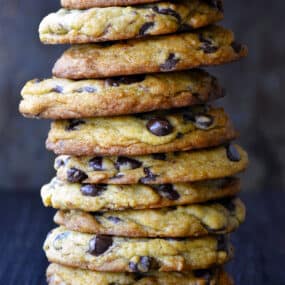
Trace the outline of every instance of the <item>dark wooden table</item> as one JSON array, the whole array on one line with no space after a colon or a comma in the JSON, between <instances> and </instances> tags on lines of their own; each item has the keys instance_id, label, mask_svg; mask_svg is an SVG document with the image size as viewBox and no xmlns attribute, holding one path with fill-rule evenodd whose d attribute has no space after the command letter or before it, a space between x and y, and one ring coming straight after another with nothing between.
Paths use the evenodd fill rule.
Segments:
<instances>
[{"instance_id":1,"label":"dark wooden table","mask_svg":"<svg viewBox=\"0 0 285 285\"><path fill-rule=\"evenodd\" d=\"M247 222L241 227L237 233L233 235L233 240L236 247L236 258L228 267L229 271L233 274L237 285L285 285L285 228L284 223L285 211L284 207L285 203L285 192L275 191L268 191L259 193L243 194L244 201L246 202L248 209ZM54 211L43 207L40 200L39 194L25 193L0 193L0 221L1 225L0 244L0 285L40 285L45 284L45 278L44 273L47 263L41 248L44 239L47 232L53 227L52 218Z\"/></svg>"}]
</instances>

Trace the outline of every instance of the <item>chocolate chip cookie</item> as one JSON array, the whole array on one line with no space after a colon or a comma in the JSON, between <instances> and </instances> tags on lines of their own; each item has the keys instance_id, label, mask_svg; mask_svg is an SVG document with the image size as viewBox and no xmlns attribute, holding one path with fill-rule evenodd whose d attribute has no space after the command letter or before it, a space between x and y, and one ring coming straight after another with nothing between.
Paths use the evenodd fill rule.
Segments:
<instances>
[{"instance_id":1,"label":"chocolate chip cookie","mask_svg":"<svg viewBox=\"0 0 285 285\"><path fill-rule=\"evenodd\" d=\"M222 97L224 93L216 78L201 70L190 70L192 71L130 76L107 78L109 79L85 80L74 81L66 79L52 78L44 80L36 79L28 82L22 90L22 95L23 99L20 104L20 112L27 117L37 117L51 119L68 119L119 115L146 112L159 109L165 109L188 106L207 102Z\"/></svg>"},{"instance_id":2,"label":"chocolate chip cookie","mask_svg":"<svg viewBox=\"0 0 285 285\"><path fill-rule=\"evenodd\" d=\"M144 39L127 40L122 42L114 42L105 44L81 45L74 46L67 50L56 63L53 69L53 73L55 77L74 79L95 78L157 72L167 72L177 70L183 70L191 68L209 65L218 65L236 60L247 55L247 48L243 45L236 43L232 32L224 28L216 26L210 26L210 27L199 29L192 32L161 36L156 36Z\"/></svg>"},{"instance_id":3,"label":"chocolate chip cookie","mask_svg":"<svg viewBox=\"0 0 285 285\"><path fill-rule=\"evenodd\" d=\"M52 123L46 144L47 148L53 151L57 154L65 154L78 156L105 155L142 155L146 154L188 150L215 146L229 141L236 138L238 134L233 127L227 115L222 108L208 108L204 106L198 106L186 108L138 114L130 116L104 117L84 119L59 120Z\"/></svg>"},{"instance_id":4,"label":"chocolate chip cookie","mask_svg":"<svg viewBox=\"0 0 285 285\"><path fill-rule=\"evenodd\" d=\"M136 273L105 273L73 268L68 267L56 264L51 264L47 270L47 281L49 285L85 285L89 284L96 285L108 285L112 284L121 285L171 285L175 284L184 285L203 285L207 284L214 285L233 285L232 281L228 274L223 269L219 268L182 272L174 272L170 273L166 272Z\"/></svg>"},{"instance_id":5,"label":"chocolate chip cookie","mask_svg":"<svg viewBox=\"0 0 285 285\"><path fill-rule=\"evenodd\" d=\"M62 155L56 158L54 166L57 171L57 175L60 179L71 182L96 183L125 184L134 184L138 183L149 184L159 184L196 181L210 179L220 178L234 175L244 170L248 163L248 158L246 153L239 145L229 144L224 146L200 150L183 152L167 153L163 153L141 156L116 156L104 157L100 156L88 157L78 157Z\"/></svg>"},{"instance_id":6,"label":"chocolate chip cookie","mask_svg":"<svg viewBox=\"0 0 285 285\"><path fill-rule=\"evenodd\" d=\"M210 236L188 239L174 239L170 238L166 239L158 238L153 239L147 238L138 239L132 238L115 237L104 235L96 235L74 232L63 227L59 227L50 232L44 244L44 250L49 261L64 265L97 271L126 272L145 273L153 270L162 271L185 271L199 269L205 269L214 266L221 265L229 261L233 254L231 244L226 236Z\"/></svg>"},{"instance_id":7,"label":"chocolate chip cookie","mask_svg":"<svg viewBox=\"0 0 285 285\"><path fill-rule=\"evenodd\" d=\"M159 0L106 0L61 0L61 3L62 7L69 9L86 9L96 7L102 7L121 6L127 6L132 5L130 6L141 4L159 2ZM215 1L216 2L221 2L219 1ZM222 5L222 2L221 4L218 5ZM213 1L211 1L211 2L215 2Z\"/></svg>"},{"instance_id":8,"label":"chocolate chip cookie","mask_svg":"<svg viewBox=\"0 0 285 285\"><path fill-rule=\"evenodd\" d=\"M238 178L228 178L191 183L169 184L147 185L138 184L132 185L92 184L67 183L55 178L49 184L42 186L41 194L44 205L63 210L76 209L93 212L97 211L116 210L120 210L132 208L135 209L160 208L169 206L184 205L208 201L235 195L240 191L240 182Z\"/></svg>"},{"instance_id":9,"label":"chocolate chip cookie","mask_svg":"<svg viewBox=\"0 0 285 285\"><path fill-rule=\"evenodd\" d=\"M71 230L86 233L118 236L131 237L194 237L212 234L225 234L236 230L245 218L245 208L243 203L237 198L229 198L218 201L192 205L158 209L154 210L132 210L89 213L75 210L58 211L54 219L57 224L62 225Z\"/></svg>"},{"instance_id":10,"label":"chocolate chip cookie","mask_svg":"<svg viewBox=\"0 0 285 285\"><path fill-rule=\"evenodd\" d=\"M74 10L62 9L45 17L41 23L39 28L40 38L43 43L50 44L68 44L85 43L120 40L134 38L150 35L158 35L174 33L180 31L187 31L202 27L217 22L223 18L222 6L220 10L204 1L197 0L182 0L175 2L163 2L141 6L96 8L92 8L85 10Z\"/></svg>"}]
</instances>

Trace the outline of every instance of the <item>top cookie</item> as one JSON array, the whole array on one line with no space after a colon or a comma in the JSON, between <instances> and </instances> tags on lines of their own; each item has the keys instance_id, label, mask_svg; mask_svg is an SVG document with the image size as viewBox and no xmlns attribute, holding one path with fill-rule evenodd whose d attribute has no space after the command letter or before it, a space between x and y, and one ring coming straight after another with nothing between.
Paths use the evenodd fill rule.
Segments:
<instances>
[{"instance_id":1,"label":"top cookie","mask_svg":"<svg viewBox=\"0 0 285 285\"><path fill-rule=\"evenodd\" d=\"M162 36L157 36L144 39L127 40L123 42L114 42L106 44L80 45L74 46L67 50L56 63L53 69L53 73L56 77L73 79L94 78L158 72L167 72L177 70L184 70L201 66L222 64L236 60L247 55L247 48L243 45L237 44L231 31L217 26L211 26L206 28L197 30L193 32Z\"/></svg>"},{"instance_id":2,"label":"top cookie","mask_svg":"<svg viewBox=\"0 0 285 285\"><path fill-rule=\"evenodd\" d=\"M159 0L61 0L61 3L62 7L70 9L86 9L96 7L101 7L120 6L125 6L143 4L150 3L159 2ZM222 2L220 1L210 1L213 2Z\"/></svg>"},{"instance_id":3,"label":"top cookie","mask_svg":"<svg viewBox=\"0 0 285 285\"><path fill-rule=\"evenodd\" d=\"M216 8L204 1L198 0L182 0L175 2L164 2L142 6L130 7L91 8L86 10L72 10L62 9L45 17L41 23L39 29L40 38L43 43L50 44L65 44L86 43L119 40L134 38L149 35L160 35L195 29L217 22L223 18L223 14L221 9Z\"/></svg>"}]
</instances>

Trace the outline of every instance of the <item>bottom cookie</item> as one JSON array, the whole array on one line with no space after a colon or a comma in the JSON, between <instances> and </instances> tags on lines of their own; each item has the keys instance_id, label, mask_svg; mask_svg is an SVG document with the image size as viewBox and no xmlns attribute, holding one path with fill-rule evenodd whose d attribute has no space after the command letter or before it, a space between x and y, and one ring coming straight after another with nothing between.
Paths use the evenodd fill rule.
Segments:
<instances>
[{"instance_id":1,"label":"bottom cookie","mask_svg":"<svg viewBox=\"0 0 285 285\"><path fill-rule=\"evenodd\" d=\"M233 285L233 282L229 275L222 269L200 270L196 271L179 273L175 272L171 273L162 273L155 272L147 274L123 273L103 273L71 268L52 263L47 270L47 281L49 285L109 285L113 284L120 285L175 285L228 285Z\"/></svg>"}]
</instances>

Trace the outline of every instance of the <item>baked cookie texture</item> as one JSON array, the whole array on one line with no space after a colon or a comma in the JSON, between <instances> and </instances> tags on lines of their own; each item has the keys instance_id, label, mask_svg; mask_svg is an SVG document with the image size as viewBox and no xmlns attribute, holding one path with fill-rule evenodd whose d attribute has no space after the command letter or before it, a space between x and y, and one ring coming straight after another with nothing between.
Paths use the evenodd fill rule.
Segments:
<instances>
[{"instance_id":1,"label":"baked cookie texture","mask_svg":"<svg viewBox=\"0 0 285 285\"><path fill-rule=\"evenodd\" d=\"M233 254L233 250L227 236L208 236L200 238L190 239L149 239L145 238L139 239L86 234L68 230L63 227L59 227L50 232L44 244L44 250L49 261L68 266L97 271L116 272L148 272L153 270L162 271L185 271L199 269L205 269L214 266L221 265L230 260Z\"/></svg>"},{"instance_id":2,"label":"baked cookie texture","mask_svg":"<svg viewBox=\"0 0 285 285\"><path fill-rule=\"evenodd\" d=\"M57 154L66 154L78 156L99 155L141 155L145 154L178 151L209 147L218 145L229 141L236 138L238 134L234 129L229 118L222 108L209 108L197 106L190 108L184 108L176 110L154 112L130 116L104 117L86 119L64 120L59 120L52 123L46 144L47 149L54 151Z\"/></svg>"},{"instance_id":3,"label":"baked cookie texture","mask_svg":"<svg viewBox=\"0 0 285 285\"><path fill-rule=\"evenodd\" d=\"M224 28L217 26L210 26L192 32L162 36L157 36L144 39L136 39L104 44L90 44L73 46L64 53L56 63L53 69L53 73L55 77L74 79L94 78L146 73L161 72L167 72L177 70L183 70L191 68L209 65L218 65L236 60L247 55L247 50L246 46L236 43L232 32Z\"/></svg>"},{"instance_id":4,"label":"baked cookie texture","mask_svg":"<svg viewBox=\"0 0 285 285\"><path fill-rule=\"evenodd\" d=\"M102 212L89 213L75 210L58 211L54 219L57 224L62 225L71 230L85 233L131 237L194 237L203 236L211 234L226 234L232 232L238 228L245 218L245 205L237 198L230 198L214 202L209 203L151 210L134 210Z\"/></svg>"},{"instance_id":5,"label":"baked cookie texture","mask_svg":"<svg viewBox=\"0 0 285 285\"><path fill-rule=\"evenodd\" d=\"M138 184L132 185L92 184L67 183L54 178L49 184L42 187L41 194L44 205L63 210L75 209L90 212L100 211L129 209L130 208L136 209L159 208L170 206L183 205L205 202L211 200L233 196L240 191L240 182L238 178L226 178L222 179L198 182L192 183L169 184L151 185L146 185Z\"/></svg>"},{"instance_id":6,"label":"baked cookie texture","mask_svg":"<svg viewBox=\"0 0 285 285\"><path fill-rule=\"evenodd\" d=\"M57 175L60 179L71 182L96 183L125 184L134 184L138 183L151 184L160 184L196 181L211 179L221 178L235 175L244 170L248 164L248 157L246 152L239 146L235 144L229 144L229 145L193 151L169 153L164 153L141 156L113 156L105 157L99 156L79 157L64 155L58 156L55 161L54 166L57 171Z\"/></svg>"},{"instance_id":7,"label":"baked cookie texture","mask_svg":"<svg viewBox=\"0 0 285 285\"><path fill-rule=\"evenodd\" d=\"M181 0L176 2L163 2L141 6L94 8L83 10L74 10L62 9L55 13L53 13L44 18L39 27L40 38L43 43L50 44L74 44L121 40L151 35L159 35L172 33L199 28L217 22L223 18L222 6L218 9L205 1L197 0Z\"/></svg>"},{"instance_id":8,"label":"baked cookie texture","mask_svg":"<svg viewBox=\"0 0 285 285\"><path fill-rule=\"evenodd\" d=\"M86 9L96 7L101 7L122 6L131 6L141 4L152 3L159 2L159 0L107 0L109 1L103 0L61 0L61 6L68 9Z\"/></svg>"},{"instance_id":9,"label":"baked cookie texture","mask_svg":"<svg viewBox=\"0 0 285 285\"><path fill-rule=\"evenodd\" d=\"M84 285L88 284L97 285L108 285L112 284L125 285L177 285L175 284L184 285L204 285L208 284L213 285L233 285L232 281L228 274L222 268L217 268L206 270L201 270L185 272L174 272L170 273L166 272L160 272L142 273L138 274L134 273L105 273L73 268L68 267L56 264L51 264L47 270L47 281L49 285Z\"/></svg>"},{"instance_id":10,"label":"baked cookie texture","mask_svg":"<svg viewBox=\"0 0 285 285\"><path fill-rule=\"evenodd\" d=\"M22 91L22 100L19 107L20 111L24 116L31 117L37 117L49 119L68 119L118 115L147 112L159 109L165 109L181 107L205 103L219 98L224 96L224 92L217 79L206 72L201 70L193 70L188 71L143 75L115 77L106 79L88 80L81 80L77 81L57 78L52 78L44 80L36 79L28 82L24 87Z\"/></svg>"}]
</instances>

